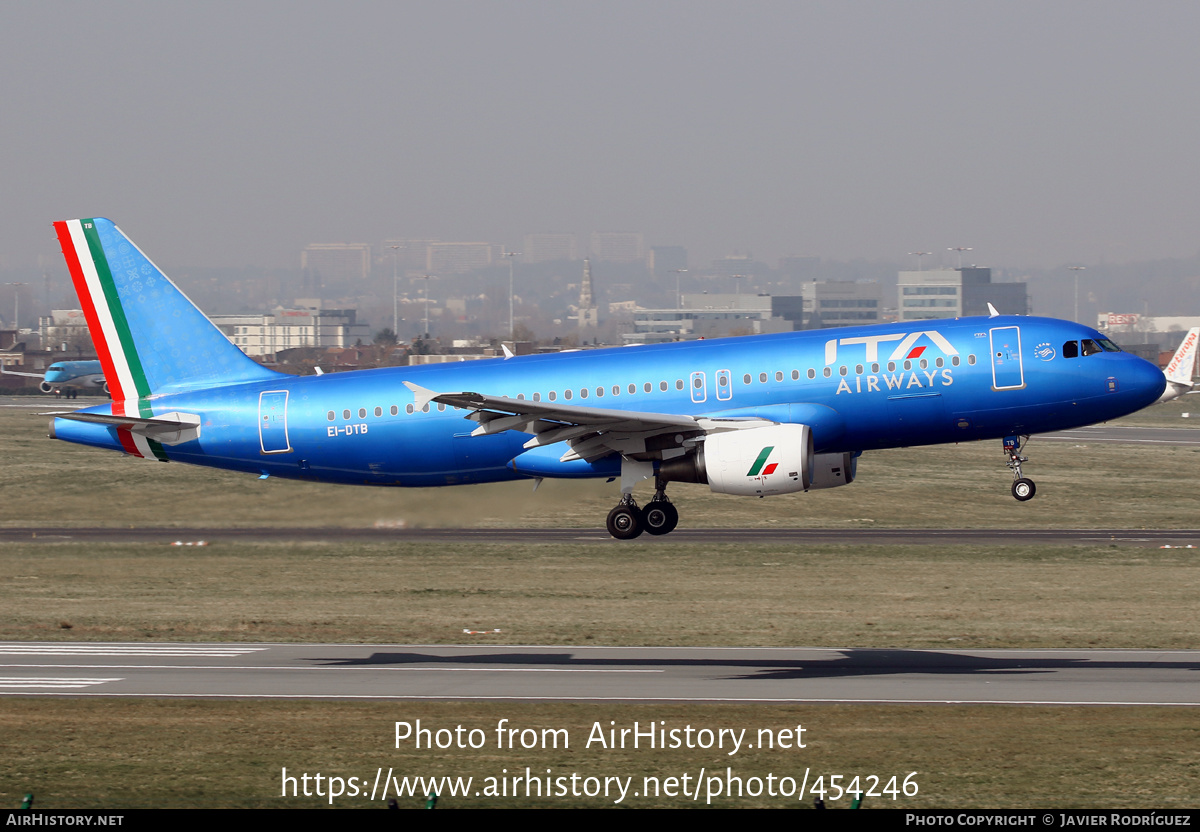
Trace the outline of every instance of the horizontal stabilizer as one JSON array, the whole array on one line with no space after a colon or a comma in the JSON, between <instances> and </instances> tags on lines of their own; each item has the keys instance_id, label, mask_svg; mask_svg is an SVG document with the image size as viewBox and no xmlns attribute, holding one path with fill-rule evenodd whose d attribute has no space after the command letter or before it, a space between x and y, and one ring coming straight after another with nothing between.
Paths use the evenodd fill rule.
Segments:
<instances>
[{"instance_id":1,"label":"horizontal stabilizer","mask_svg":"<svg viewBox=\"0 0 1200 832\"><path fill-rule=\"evenodd\" d=\"M48 416L76 421L100 424L129 429L133 433L152 439L166 445L174 445L197 439L200 434L200 417L192 414L174 412L151 418L93 413L80 411L61 411L41 414Z\"/></svg>"}]
</instances>

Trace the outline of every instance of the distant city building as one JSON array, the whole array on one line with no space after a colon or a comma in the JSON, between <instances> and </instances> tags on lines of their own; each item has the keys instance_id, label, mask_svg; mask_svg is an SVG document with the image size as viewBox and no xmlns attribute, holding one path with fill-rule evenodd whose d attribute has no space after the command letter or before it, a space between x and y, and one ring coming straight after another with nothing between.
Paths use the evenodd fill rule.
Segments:
<instances>
[{"instance_id":1,"label":"distant city building","mask_svg":"<svg viewBox=\"0 0 1200 832\"><path fill-rule=\"evenodd\" d=\"M637 262L645 259L644 234L635 232L593 232L591 236L591 253L593 257L599 260L622 262Z\"/></svg>"},{"instance_id":2,"label":"distant city building","mask_svg":"<svg viewBox=\"0 0 1200 832\"><path fill-rule=\"evenodd\" d=\"M715 274L727 276L755 276L769 273L769 267L764 263L754 260L753 256L749 254L744 255L734 254L711 261L711 268Z\"/></svg>"},{"instance_id":3,"label":"distant city building","mask_svg":"<svg viewBox=\"0 0 1200 832\"><path fill-rule=\"evenodd\" d=\"M984 315L989 315L989 302L1002 314L1028 315L1029 307L1026 286L1022 283L992 283L990 268L965 267L960 269L943 269L899 272L898 289L898 320L905 321Z\"/></svg>"},{"instance_id":4,"label":"distant city building","mask_svg":"<svg viewBox=\"0 0 1200 832\"><path fill-rule=\"evenodd\" d=\"M655 246L650 248L648 263L649 270L657 277L664 277L678 270L688 270L687 249L681 246Z\"/></svg>"},{"instance_id":5,"label":"distant city building","mask_svg":"<svg viewBox=\"0 0 1200 832\"><path fill-rule=\"evenodd\" d=\"M360 284L371 275L371 248L369 244L355 243L314 243L305 247L301 254L301 268L304 274L304 288L320 290L325 287Z\"/></svg>"},{"instance_id":6,"label":"distant city building","mask_svg":"<svg viewBox=\"0 0 1200 832\"><path fill-rule=\"evenodd\" d=\"M883 321L882 289L878 283L870 282L833 281L829 282L811 282L802 284L800 297L775 297L776 305L772 315L794 321L796 329L816 329L878 323Z\"/></svg>"},{"instance_id":7,"label":"distant city building","mask_svg":"<svg viewBox=\"0 0 1200 832\"><path fill-rule=\"evenodd\" d=\"M393 268L393 255L395 258L395 269L399 275L423 273L427 270L428 246L438 241L431 239L409 238L391 238L383 241L380 251L380 264L385 268L385 274L390 274Z\"/></svg>"},{"instance_id":8,"label":"distant city building","mask_svg":"<svg viewBox=\"0 0 1200 832\"><path fill-rule=\"evenodd\" d=\"M369 342L371 337L369 327L356 321L356 310L288 309L281 308L265 314L223 315L210 316L210 320L225 334L227 338L249 356L263 358L273 358L278 352L299 347L353 347L358 341Z\"/></svg>"},{"instance_id":9,"label":"distant city building","mask_svg":"<svg viewBox=\"0 0 1200 832\"><path fill-rule=\"evenodd\" d=\"M1118 313L1106 312L1098 314L1097 329L1104 332L1124 349L1157 362L1157 357L1153 355L1154 349L1161 348L1172 351L1176 349L1189 329L1200 325L1200 316L1151 316L1135 313ZM1140 351L1135 348L1139 344L1146 348Z\"/></svg>"},{"instance_id":10,"label":"distant city building","mask_svg":"<svg viewBox=\"0 0 1200 832\"><path fill-rule=\"evenodd\" d=\"M631 344L644 344L718 337L740 334L754 334L792 330L792 323L772 316L773 299L770 295L702 294L683 296L681 309L635 309L633 313L633 331L622 335L625 342Z\"/></svg>"},{"instance_id":11,"label":"distant city building","mask_svg":"<svg viewBox=\"0 0 1200 832\"><path fill-rule=\"evenodd\" d=\"M525 262L532 263L566 260L573 261L578 259L577 235L570 233L532 233L525 235L522 257Z\"/></svg>"},{"instance_id":12,"label":"distant city building","mask_svg":"<svg viewBox=\"0 0 1200 832\"><path fill-rule=\"evenodd\" d=\"M585 259L578 314L579 329L594 328L598 326L598 309L594 298L590 260Z\"/></svg>"},{"instance_id":13,"label":"distant city building","mask_svg":"<svg viewBox=\"0 0 1200 832\"><path fill-rule=\"evenodd\" d=\"M497 254L494 244L483 242L432 242L427 247L426 271L435 274L462 274L491 266Z\"/></svg>"},{"instance_id":14,"label":"distant city building","mask_svg":"<svg viewBox=\"0 0 1200 832\"><path fill-rule=\"evenodd\" d=\"M93 350L92 341L83 310L52 310L49 315L39 317L39 334L41 343L45 349L52 351L69 352L78 352L82 350L91 354Z\"/></svg>"}]
</instances>

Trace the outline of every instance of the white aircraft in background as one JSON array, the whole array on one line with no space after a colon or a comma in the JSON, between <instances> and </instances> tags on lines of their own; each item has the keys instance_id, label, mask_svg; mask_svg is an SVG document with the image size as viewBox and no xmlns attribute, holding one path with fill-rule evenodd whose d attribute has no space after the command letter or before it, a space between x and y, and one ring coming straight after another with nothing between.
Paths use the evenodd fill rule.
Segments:
<instances>
[{"instance_id":1,"label":"white aircraft in background","mask_svg":"<svg viewBox=\"0 0 1200 832\"><path fill-rule=\"evenodd\" d=\"M1196 384L1193 380L1193 370L1195 365L1198 343L1200 343L1200 326L1189 329L1178 349L1164 371L1167 381L1167 386L1157 403L1166 402L1195 391Z\"/></svg>"}]
</instances>

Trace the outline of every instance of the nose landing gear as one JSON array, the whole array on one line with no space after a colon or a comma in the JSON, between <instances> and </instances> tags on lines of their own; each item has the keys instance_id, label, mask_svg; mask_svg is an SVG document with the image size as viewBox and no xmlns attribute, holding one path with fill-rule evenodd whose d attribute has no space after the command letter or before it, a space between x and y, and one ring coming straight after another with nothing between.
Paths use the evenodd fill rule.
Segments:
<instances>
[{"instance_id":1,"label":"nose landing gear","mask_svg":"<svg viewBox=\"0 0 1200 832\"><path fill-rule=\"evenodd\" d=\"M1021 455L1021 450L1029 439L1029 435L1023 436L1009 436L1004 438L1003 443L1004 451L1008 459L1006 465L1013 471L1014 481L1012 485L1012 494L1015 499L1023 502L1032 499L1036 493L1036 484L1031 480L1022 475L1021 463L1029 461L1027 457Z\"/></svg>"}]
</instances>

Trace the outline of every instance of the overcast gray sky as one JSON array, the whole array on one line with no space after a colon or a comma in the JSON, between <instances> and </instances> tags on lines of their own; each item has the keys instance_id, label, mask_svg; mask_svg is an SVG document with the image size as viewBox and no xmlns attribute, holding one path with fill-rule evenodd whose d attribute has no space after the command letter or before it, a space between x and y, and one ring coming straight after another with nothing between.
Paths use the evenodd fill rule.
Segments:
<instances>
[{"instance_id":1,"label":"overcast gray sky","mask_svg":"<svg viewBox=\"0 0 1200 832\"><path fill-rule=\"evenodd\" d=\"M0 265L21 265L58 252L50 222L80 216L109 215L160 264L296 266L300 247L312 241L378 241L393 234L518 244L529 231L641 230L650 245L686 245L695 263L741 249L769 261L786 254L892 259L914 250L972 245L981 264L1044 265L1195 255L1200 202L1199 3L1077 0L981 2L742 2L623 0L596 2L165 2L7 2L0 7Z\"/></svg>"}]
</instances>

